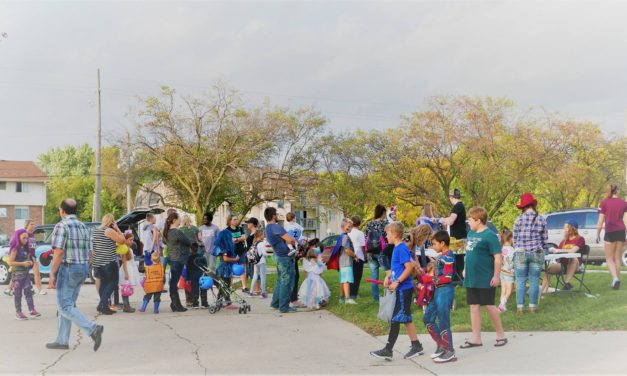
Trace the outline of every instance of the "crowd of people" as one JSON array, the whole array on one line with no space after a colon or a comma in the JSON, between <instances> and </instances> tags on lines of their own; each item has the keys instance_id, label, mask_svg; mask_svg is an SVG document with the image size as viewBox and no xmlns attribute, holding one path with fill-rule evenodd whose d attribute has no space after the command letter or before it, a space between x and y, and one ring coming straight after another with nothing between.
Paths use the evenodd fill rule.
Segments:
<instances>
[{"instance_id":1,"label":"crowd of people","mask_svg":"<svg viewBox=\"0 0 627 376\"><path fill-rule=\"evenodd\" d=\"M388 340L384 349L371 352L374 357L390 360L403 323L412 345L404 358L411 358L424 353L413 322L412 311L417 304L423 307L423 323L438 348L430 357L438 364L457 360L451 333L450 311L454 298L454 287L460 283L465 289L472 330L471 336L458 348L464 349L483 346L481 306L486 310L496 332L494 346L501 347L508 343L500 318L512 293L516 293L517 314L524 314L526 300L528 313L536 312L541 292L547 291L550 276L565 268L565 290L572 288L571 280L582 261L579 257L548 265L540 287L545 253L576 252L586 245L575 221L567 221L564 226L565 237L558 247L547 247L547 222L536 210L538 203L531 193L523 194L517 207L521 212L512 229L497 233L488 228L488 212L482 207L465 208L460 191L456 189L450 191L451 213L448 217L436 218L431 204L425 205L415 227L408 229L397 219L396 207L375 206L373 219L360 230L362 219L358 216L342 219L339 238L328 258L323 260L322 243L317 239L306 239L294 213L288 213L282 225L275 208L269 207L264 210L265 229L257 218L248 218L241 227L237 216L229 216L224 230L213 224L213 214L205 213L201 227L194 226L190 217L168 208L164 222L158 224L155 215L148 214L141 230L144 276L139 274L133 251L136 242L131 231L121 232L111 214L105 215L93 234L76 217L76 201L65 199L60 206L61 221L55 226L52 237L53 258L48 286L57 290L59 321L57 338L46 346L52 349L68 349L71 323L76 324L94 340L94 350L99 349L104 328L91 320L75 306L82 285L92 267L100 299L96 309L100 314L111 315L120 310L127 313L135 312L129 300L135 289L143 288L144 294L139 312L145 312L152 299L154 314L158 314L162 293L169 292L172 312L183 312L190 308L209 308L207 290L200 282L209 270L225 287L239 281L242 293L266 299L267 259L272 254L277 274L270 307L282 313L295 313L300 308L319 309L329 303L332 294L321 274L328 268L338 270L339 304L357 305L364 264L368 264L371 296L376 303L381 299L380 284L394 295ZM17 318L21 320L28 318L22 311L21 299L24 295L31 318L41 316L35 309L29 270L37 265L33 255L32 229L18 229L11 239L10 264L12 268L12 286ZM624 244L627 203L618 197L618 187L612 184L608 196L600 205L599 232L605 226L605 250L614 290L620 288L619 254ZM217 297L229 305L230 296L220 289ZM463 252L453 253L453 242L462 245ZM496 287L501 285L500 304L496 305ZM299 288L300 264L306 275ZM181 286L185 291L185 305L178 296ZM38 291L44 291L37 273Z\"/></svg>"}]
</instances>

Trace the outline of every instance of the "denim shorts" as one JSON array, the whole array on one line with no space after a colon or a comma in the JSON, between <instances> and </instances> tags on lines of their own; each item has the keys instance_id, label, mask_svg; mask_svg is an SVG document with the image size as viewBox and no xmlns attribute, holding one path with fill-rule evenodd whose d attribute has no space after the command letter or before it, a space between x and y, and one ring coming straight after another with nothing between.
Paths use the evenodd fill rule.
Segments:
<instances>
[{"instance_id":1,"label":"denim shorts","mask_svg":"<svg viewBox=\"0 0 627 376\"><path fill-rule=\"evenodd\" d=\"M340 283L354 283L353 270L353 266L348 266L350 267L344 267L340 268Z\"/></svg>"},{"instance_id":2,"label":"denim shorts","mask_svg":"<svg viewBox=\"0 0 627 376\"><path fill-rule=\"evenodd\" d=\"M506 274L502 272L500 274L500 279L503 283L504 282L514 283L515 279L513 274L511 275Z\"/></svg>"}]
</instances>

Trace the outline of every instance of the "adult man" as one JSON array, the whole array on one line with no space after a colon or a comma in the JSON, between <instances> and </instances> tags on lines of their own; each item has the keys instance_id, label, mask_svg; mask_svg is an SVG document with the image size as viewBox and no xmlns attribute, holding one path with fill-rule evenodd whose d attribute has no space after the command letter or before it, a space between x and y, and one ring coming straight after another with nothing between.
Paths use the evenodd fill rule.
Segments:
<instances>
[{"instance_id":1,"label":"adult man","mask_svg":"<svg viewBox=\"0 0 627 376\"><path fill-rule=\"evenodd\" d=\"M294 271L294 262L293 257L288 256L289 250L287 243L295 245L296 241L293 237L289 235L281 225L277 223L277 213L276 208L269 207L264 210L264 217L267 223L266 232L266 240L272 246L277 266L277 276L276 283L271 302L271 308L278 309L282 313L292 313L297 311L294 307L289 307L290 299L290 295L293 288L295 272Z\"/></svg>"},{"instance_id":2,"label":"adult man","mask_svg":"<svg viewBox=\"0 0 627 376\"><path fill-rule=\"evenodd\" d=\"M449 192L449 197L450 201L453 205L450 216L445 218L440 218L438 223L448 225L450 230L450 236L456 239L466 239L467 235L466 222L466 210L461 198L461 193L459 189L455 188Z\"/></svg>"},{"instance_id":3,"label":"adult man","mask_svg":"<svg viewBox=\"0 0 627 376\"><path fill-rule=\"evenodd\" d=\"M90 320L75 306L80 290L81 285L88 276L89 267L90 237L87 227L76 218L77 204L74 199L67 198L61 203L59 211L62 219L54 228L52 236L52 247L54 253L48 287L57 289L58 321L58 335L54 342L46 344L47 349L60 349L67 350L69 346L69 340L72 322L83 330L94 340L94 351L98 350L101 344L104 327Z\"/></svg>"},{"instance_id":4,"label":"adult man","mask_svg":"<svg viewBox=\"0 0 627 376\"><path fill-rule=\"evenodd\" d=\"M205 255L207 259L209 269L215 270L216 266L216 256L213 255L214 246L214 242L220 230L219 227L212 223L213 219L213 213L206 212L203 216L203 225L199 227L199 236L204 246L205 251Z\"/></svg>"}]
</instances>

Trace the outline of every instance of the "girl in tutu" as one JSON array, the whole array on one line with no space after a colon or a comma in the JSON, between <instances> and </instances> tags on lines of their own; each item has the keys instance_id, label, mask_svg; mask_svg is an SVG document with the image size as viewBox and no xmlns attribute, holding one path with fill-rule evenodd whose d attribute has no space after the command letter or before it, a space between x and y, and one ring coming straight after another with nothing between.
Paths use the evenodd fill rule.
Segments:
<instances>
[{"instance_id":1,"label":"girl in tutu","mask_svg":"<svg viewBox=\"0 0 627 376\"><path fill-rule=\"evenodd\" d=\"M321 276L322 272L326 269L326 265L318 258L321 252L318 244L311 242L314 244L310 246L306 254L306 258L303 262L303 268L306 273L307 271L307 278L303 282L298 293L300 301L304 303L309 309L319 309L327 304L330 296L330 292L325 282Z\"/></svg>"}]
</instances>

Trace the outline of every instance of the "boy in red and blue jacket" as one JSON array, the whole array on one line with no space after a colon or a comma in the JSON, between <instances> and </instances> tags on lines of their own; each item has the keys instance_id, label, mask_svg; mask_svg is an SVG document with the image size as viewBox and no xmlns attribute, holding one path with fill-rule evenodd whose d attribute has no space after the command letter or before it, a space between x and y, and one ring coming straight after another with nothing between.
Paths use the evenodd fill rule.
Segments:
<instances>
[{"instance_id":1,"label":"boy in red and blue jacket","mask_svg":"<svg viewBox=\"0 0 627 376\"><path fill-rule=\"evenodd\" d=\"M423 282L430 282L427 280L432 278L435 288L435 293L433 298L429 303L426 308L423 315L423 321L429 333L436 343L437 347L436 352L430 356L437 363L443 363L457 360L453 347L452 340L452 335L450 327L450 311L454 296L454 286L452 282L455 270L455 255L449 250L450 240L449 234L445 231L437 231L432 238L432 244L434 248L439 254L436 260L435 273L433 277L427 275L423 275Z\"/></svg>"}]
</instances>

